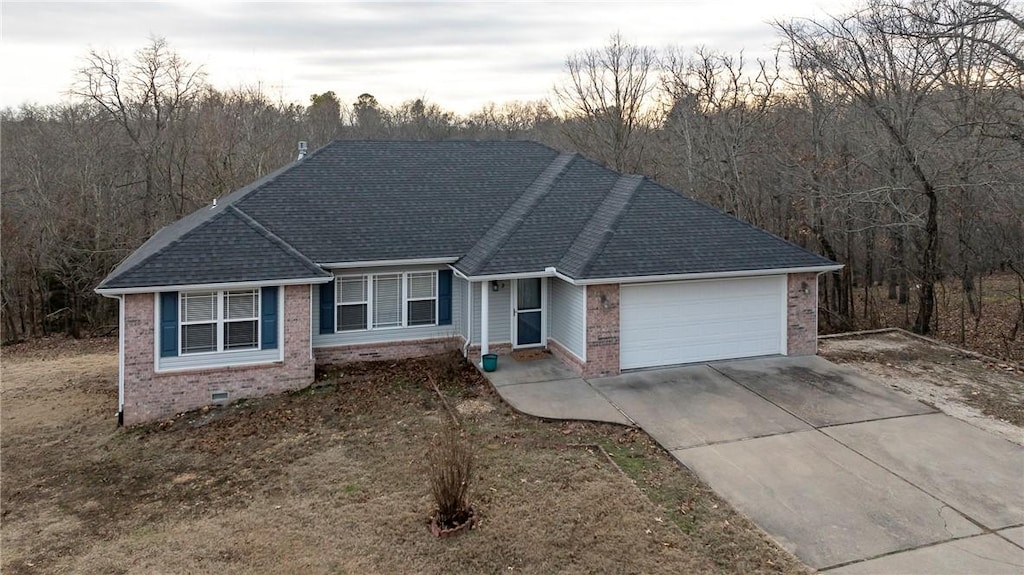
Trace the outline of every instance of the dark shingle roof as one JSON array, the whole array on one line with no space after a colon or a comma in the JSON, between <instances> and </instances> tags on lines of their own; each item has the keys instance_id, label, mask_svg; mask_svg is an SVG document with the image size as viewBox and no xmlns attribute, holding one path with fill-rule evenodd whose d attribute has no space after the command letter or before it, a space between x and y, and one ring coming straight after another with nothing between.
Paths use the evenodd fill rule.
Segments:
<instances>
[{"instance_id":1,"label":"dark shingle roof","mask_svg":"<svg viewBox=\"0 0 1024 575\"><path fill-rule=\"evenodd\" d=\"M253 282L305 278L329 277L329 274L276 238L248 217L230 206L218 206L209 210L218 212L193 227L185 234L151 253L134 265L122 265L100 285L100 289L111 289L237 282Z\"/></svg>"},{"instance_id":2,"label":"dark shingle roof","mask_svg":"<svg viewBox=\"0 0 1024 575\"><path fill-rule=\"evenodd\" d=\"M452 258L461 272L473 276L542 271L552 266L574 279L585 279L829 266L831 261L639 176L624 176L574 154L561 154L536 142L429 142L337 141L221 200L216 208L204 208L160 231L112 272L100 287L112 289L209 283L328 277L317 264L423 258Z\"/></svg>"},{"instance_id":3,"label":"dark shingle roof","mask_svg":"<svg viewBox=\"0 0 1024 575\"><path fill-rule=\"evenodd\" d=\"M594 256L585 276L590 279L612 277L702 273L826 266L837 265L831 260L810 252L767 232L648 180L637 191L631 203L620 217L614 232L603 247Z\"/></svg>"},{"instance_id":4,"label":"dark shingle roof","mask_svg":"<svg viewBox=\"0 0 1024 575\"><path fill-rule=\"evenodd\" d=\"M470 141L416 142L340 141L330 144L239 202L237 206L318 264L430 257L462 257L559 155L549 147L529 142L474 142Z\"/></svg>"}]
</instances>

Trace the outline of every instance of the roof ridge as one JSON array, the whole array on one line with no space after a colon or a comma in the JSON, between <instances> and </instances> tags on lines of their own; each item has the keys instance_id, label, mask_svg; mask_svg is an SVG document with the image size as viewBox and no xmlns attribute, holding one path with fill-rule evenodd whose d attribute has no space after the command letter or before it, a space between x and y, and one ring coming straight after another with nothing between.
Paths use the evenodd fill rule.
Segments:
<instances>
[{"instance_id":1,"label":"roof ridge","mask_svg":"<svg viewBox=\"0 0 1024 575\"><path fill-rule=\"evenodd\" d=\"M601 203L568 248L557 266L569 273L575 272L578 277L583 277L613 234L618 223L635 194L645 180L644 176L623 174L616 180Z\"/></svg>"},{"instance_id":2,"label":"roof ridge","mask_svg":"<svg viewBox=\"0 0 1024 575\"><path fill-rule=\"evenodd\" d=\"M233 205L229 205L227 210L239 217L241 221L269 240L275 243L285 251L297 259L313 271L327 273L306 256L239 208Z\"/></svg>"},{"instance_id":3,"label":"roof ridge","mask_svg":"<svg viewBox=\"0 0 1024 575\"><path fill-rule=\"evenodd\" d=\"M524 191L468 251L458 262L462 271L471 275L492 257L522 223L523 219L551 189L556 180L562 175L578 154L568 152L557 155L546 168L526 187Z\"/></svg>"}]
</instances>

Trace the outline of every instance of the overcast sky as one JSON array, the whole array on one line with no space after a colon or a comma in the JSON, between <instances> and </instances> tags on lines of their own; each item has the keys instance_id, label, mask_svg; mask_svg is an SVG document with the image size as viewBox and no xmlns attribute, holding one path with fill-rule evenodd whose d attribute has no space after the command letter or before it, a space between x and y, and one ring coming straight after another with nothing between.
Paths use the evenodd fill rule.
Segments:
<instances>
[{"instance_id":1,"label":"overcast sky","mask_svg":"<svg viewBox=\"0 0 1024 575\"><path fill-rule=\"evenodd\" d=\"M814 17L841 12L847 3L840 0L690 0L656 3L305 3L79 3L3 2L0 47L3 77L0 106L15 106L24 102L52 103L64 98L75 72L90 49L129 55L155 35L165 37L174 49L194 63L203 65L213 86L226 88L260 83L272 97L308 104L310 94L333 90L347 104L366 91L389 105L420 96L459 112L469 112L489 101L544 99L560 79L565 58L571 52L600 46L617 30L630 42L658 47L670 45L705 46L734 53L744 48L749 59L767 54L778 39L768 22L777 18Z\"/></svg>"}]
</instances>

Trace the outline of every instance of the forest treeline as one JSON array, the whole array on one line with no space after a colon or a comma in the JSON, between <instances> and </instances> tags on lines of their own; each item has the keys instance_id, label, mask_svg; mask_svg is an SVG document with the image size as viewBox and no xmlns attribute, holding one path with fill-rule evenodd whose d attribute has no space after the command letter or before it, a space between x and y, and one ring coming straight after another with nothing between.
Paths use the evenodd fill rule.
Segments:
<instances>
[{"instance_id":1,"label":"forest treeline","mask_svg":"<svg viewBox=\"0 0 1024 575\"><path fill-rule=\"evenodd\" d=\"M975 330L984 317L983 282L995 270L1015 275L1019 291L1024 284L1024 28L1021 6L1006 0L870 0L855 11L832 19L776 21L780 48L775 59L756 61L706 48L653 48L613 35L606 45L567 55L564 75L546 101L489 104L465 116L419 98L384 107L370 93L344 103L331 91L313 95L307 105L276 101L259 87L215 90L199 66L184 60L165 39L156 38L128 58L94 50L71 82L70 96L61 104L2 110L2 329L5 342L60 331L76 336L109 331L116 322L116 307L92 290L118 262L160 227L294 159L298 140L314 149L334 139L530 139L582 153L618 170L643 174L846 265L822 281L822 326L833 330L876 326L872 297L854 297L872 286L887 285L886 296L907 304L907 326L926 334L933 327L937 285L956 282L970 310L960 327ZM1024 338L1024 298L1018 290L1019 316L1005 338Z\"/></svg>"}]
</instances>

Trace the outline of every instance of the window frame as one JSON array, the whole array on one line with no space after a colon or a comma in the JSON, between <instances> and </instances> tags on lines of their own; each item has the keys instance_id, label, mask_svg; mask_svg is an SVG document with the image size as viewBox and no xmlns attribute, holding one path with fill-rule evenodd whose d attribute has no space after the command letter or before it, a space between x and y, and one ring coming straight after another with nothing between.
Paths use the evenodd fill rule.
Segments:
<instances>
[{"instance_id":1,"label":"window frame","mask_svg":"<svg viewBox=\"0 0 1024 575\"><path fill-rule=\"evenodd\" d=\"M434 271L416 272L409 272L405 274L404 283L404 290L406 296L403 300L403 308L404 324L409 327L437 326L439 317L439 296L438 273L435 269ZM410 307L411 302L433 301L433 321L430 323L418 323L414 325L409 323ZM411 297L409 294L409 285L413 275L418 276L427 275L431 277L432 287L432 295L428 297Z\"/></svg>"},{"instance_id":2,"label":"window frame","mask_svg":"<svg viewBox=\"0 0 1024 575\"><path fill-rule=\"evenodd\" d=\"M434 327L439 326L439 270L426 270L384 271L373 273L335 273L334 333L340 334L407 329L411 328ZM400 281L400 325L378 327L374 327L375 302L375 281L378 276L385 277L398 276ZM341 330L340 310L343 305L366 305L366 323L364 328ZM432 299L434 303L433 322L413 325L409 325L409 311L408 307L410 301L427 301ZM342 303L341 292L341 280L361 278L365 286L364 300L360 302L348 302ZM411 275L431 275L432 283L432 297L409 298L409 279Z\"/></svg>"},{"instance_id":3,"label":"window frame","mask_svg":"<svg viewBox=\"0 0 1024 575\"><path fill-rule=\"evenodd\" d=\"M349 333L367 331L372 327L372 308L371 304L372 296L372 279L370 275L364 274L335 275L335 333ZM341 314L341 308L344 306L355 306L357 305L365 306L364 323L364 327L360 329L342 329ZM359 301L344 302L342 297L343 283L344 279L360 279L363 283L363 299Z\"/></svg>"},{"instance_id":4,"label":"window frame","mask_svg":"<svg viewBox=\"0 0 1024 575\"><path fill-rule=\"evenodd\" d=\"M227 354L249 352L262 350L262 331L263 327L262 312L262 288L256 287L239 289L178 291L177 351L179 357L194 357L208 355ZM190 352L184 350L182 346L183 334L183 327L189 325L209 325L215 325L215 337L216 349L208 351ZM183 304L187 296L200 294L216 294L214 320L186 321L183 311ZM230 323L251 322L256 321L255 346L242 348L225 348L226 340L225 326ZM254 317L228 319L226 315L227 301L228 294L239 294L248 292L252 293L256 300Z\"/></svg>"}]
</instances>

